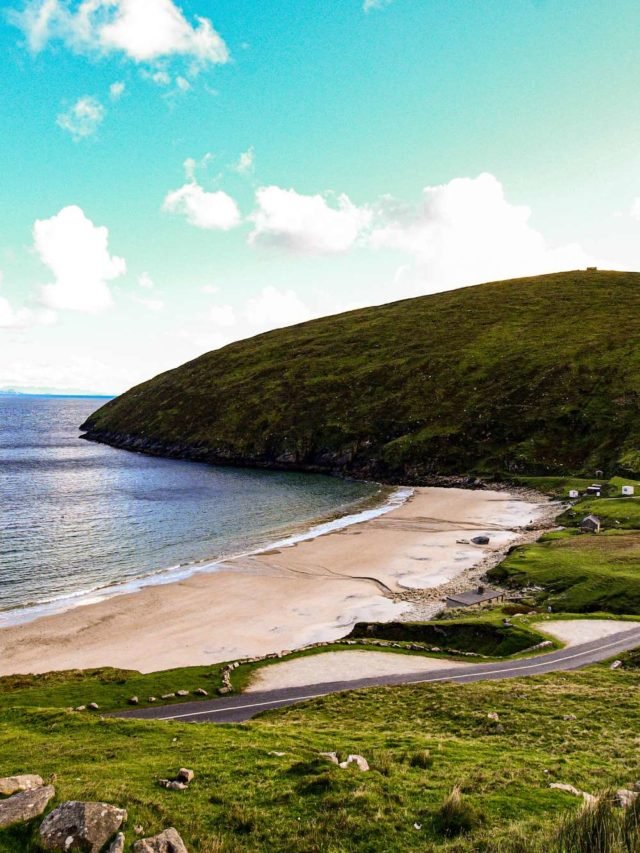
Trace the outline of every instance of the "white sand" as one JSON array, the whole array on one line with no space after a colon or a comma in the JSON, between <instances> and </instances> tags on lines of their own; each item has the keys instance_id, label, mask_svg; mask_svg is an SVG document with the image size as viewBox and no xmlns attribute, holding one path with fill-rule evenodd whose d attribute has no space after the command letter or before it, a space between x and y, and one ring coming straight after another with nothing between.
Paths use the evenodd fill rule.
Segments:
<instances>
[{"instance_id":1,"label":"white sand","mask_svg":"<svg viewBox=\"0 0 640 853\"><path fill-rule=\"evenodd\" d=\"M620 620L578 619L574 620L552 620L536 623L533 627L560 641L568 647L601 639L626 631L637 630L640 626L640 622Z\"/></svg>"},{"instance_id":2,"label":"white sand","mask_svg":"<svg viewBox=\"0 0 640 853\"><path fill-rule=\"evenodd\" d=\"M518 538L520 529L543 512L543 507L503 492L434 488L420 488L405 505L375 519L259 556L239 558L220 563L215 572L201 573L176 583L146 588L0 630L0 675L78 668L114 666L147 672L182 666L206 664L297 648L314 642L329 641L345 636L355 622L396 619L407 607L405 602L391 600L389 594L407 587L437 587L484 560L494 549L503 549ZM487 548L457 543L483 532L492 539Z\"/></svg>"},{"instance_id":3,"label":"white sand","mask_svg":"<svg viewBox=\"0 0 640 853\"><path fill-rule=\"evenodd\" d=\"M420 675L438 670L465 668L467 664L438 659L364 650L358 650L321 653L266 666L258 670L255 677L245 692L254 692L274 689L305 686L340 681L347 681L371 677L391 675Z\"/></svg>"}]
</instances>

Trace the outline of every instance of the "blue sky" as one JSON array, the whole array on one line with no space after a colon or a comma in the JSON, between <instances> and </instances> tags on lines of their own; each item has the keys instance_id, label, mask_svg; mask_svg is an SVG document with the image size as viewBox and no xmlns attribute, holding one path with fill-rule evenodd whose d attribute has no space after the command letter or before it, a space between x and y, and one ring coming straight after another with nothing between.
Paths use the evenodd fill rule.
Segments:
<instances>
[{"instance_id":1,"label":"blue sky","mask_svg":"<svg viewBox=\"0 0 640 853\"><path fill-rule=\"evenodd\" d=\"M588 265L627 269L640 268L640 116L639 53L640 9L637 2L582 0L399 0L364 4L362 0L189 0L12 0L0 17L0 47L4 58L0 94L0 273L0 388L115 392L226 342L310 317L476 282Z\"/></svg>"}]
</instances>

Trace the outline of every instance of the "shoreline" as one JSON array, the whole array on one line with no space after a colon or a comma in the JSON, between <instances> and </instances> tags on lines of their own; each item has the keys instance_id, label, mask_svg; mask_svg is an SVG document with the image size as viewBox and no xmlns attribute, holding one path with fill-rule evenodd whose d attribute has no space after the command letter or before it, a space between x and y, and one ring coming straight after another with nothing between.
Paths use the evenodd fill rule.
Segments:
<instances>
[{"instance_id":1,"label":"shoreline","mask_svg":"<svg viewBox=\"0 0 640 853\"><path fill-rule=\"evenodd\" d=\"M204 664L283 651L344 636L356 621L382 621L401 618L412 606L403 596L418 594L418 589L437 596L448 583L462 582L492 556L497 559L523 535L524 528L548 515L549 500L540 496L533 502L511 491L417 487L397 506L386 506L396 492L381 507L365 510L371 517L349 522L349 516L326 523L335 527L291 543L286 538L259 552L217 561L215 571L201 571L171 583L158 584L0 630L0 675L107 666L148 671ZM473 530L490 536L489 547L460 543L459 539L474 536Z\"/></svg>"},{"instance_id":2,"label":"shoreline","mask_svg":"<svg viewBox=\"0 0 640 853\"><path fill-rule=\"evenodd\" d=\"M355 524L359 524L395 509L411 496L414 487L398 486L394 487L383 484L374 484L379 486L379 493L357 500L349 512L320 516L313 520L293 525L289 533L250 550L236 553L222 554L158 569L135 578L68 593L38 602L34 602L0 611L0 630L28 623L49 616L62 614L73 609L99 603L121 595L133 594L146 588L176 583L200 573L210 573L218 571L220 566L228 561L269 552L275 548L291 547L300 542L314 539L327 533Z\"/></svg>"}]
</instances>

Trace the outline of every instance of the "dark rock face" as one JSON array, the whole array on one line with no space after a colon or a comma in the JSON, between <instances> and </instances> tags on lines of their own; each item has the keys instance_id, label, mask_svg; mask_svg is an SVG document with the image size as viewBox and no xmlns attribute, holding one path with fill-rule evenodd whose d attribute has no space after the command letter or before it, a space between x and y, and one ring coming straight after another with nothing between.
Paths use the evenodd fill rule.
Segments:
<instances>
[{"instance_id":1,"label":"dark rock face","mask_svg":"<svg viewBox=\"0 0 640 853\"><path fill-rule=\"evenodd\" d=\"M7 799L0 801L0 829L9 827L16 824L29 821L43 813L50 800L55 796L55 790L53 786L44 786L17 793Z\"/></svg>"},{"instance_id":2,"label":"dark rock face","mask_svg":"<svg viewBox=\"0 0 640 853\"><path fill-rule=\"evenodd\" d=\"M188 853L187 849L177 831L172 827L156 836L138 841L134 844L134 853Z\"/></svg>"},{"instance_id":3,"label":"dark rock face","mask_svg":"<svg viewBox=\"0 0 640 853\"><path fill-rule=\"evenodd\" d=\"M82 851L82 853L98 853L119 829L127 817L127 811L105 803L70 801L61 805L46 817L40 829L40 842L45 850L60 851Z\"/></svg>"}]
</instances>

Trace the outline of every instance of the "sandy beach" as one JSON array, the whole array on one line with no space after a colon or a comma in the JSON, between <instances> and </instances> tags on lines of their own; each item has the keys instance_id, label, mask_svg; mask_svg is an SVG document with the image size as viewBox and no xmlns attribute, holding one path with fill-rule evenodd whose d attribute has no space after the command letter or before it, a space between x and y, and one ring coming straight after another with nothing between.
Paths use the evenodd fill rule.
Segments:
<instances>
[{"instance_id":1,"label":"sandy beach","mask_svg":"<svg viewBox=\"0 0 640 853\"><path fill-rule=\"evenodd\" d=\"M0 675L78 668L110 666L149 671L216 662L286 650L345 636L356 621L399 619L411 606L400 598L403 592L427 588L430 599L436 601L454 586L464 586L484 566L521 538L523 527L551 516L544 498L537 502L504 492L419 487L405 504L377 518L285 548L222 562L216 572L201 573L175 583L143 589L0 630ZM461 543L482 532L491 538L487 547Z\"/></svg>"}]
</instances>

